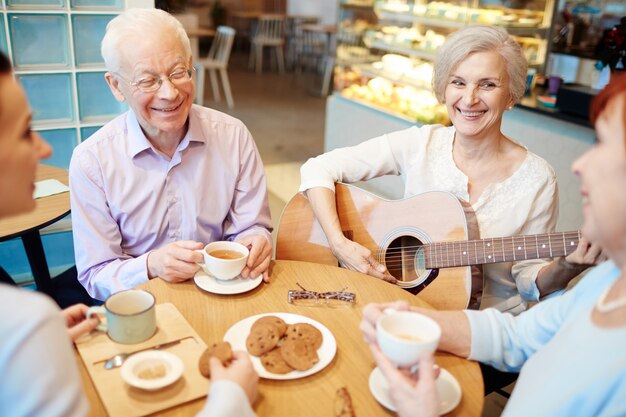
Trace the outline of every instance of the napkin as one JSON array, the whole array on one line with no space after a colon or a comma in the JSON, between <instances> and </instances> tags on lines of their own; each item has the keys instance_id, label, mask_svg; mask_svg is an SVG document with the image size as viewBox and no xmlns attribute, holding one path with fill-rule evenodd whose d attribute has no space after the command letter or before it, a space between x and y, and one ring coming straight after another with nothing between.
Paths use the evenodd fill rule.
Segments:
<instances>
[{"instance_id":1,"label":"napkin","mask_svg":"<svg viewBox=\"0 0 626 417\"><path fill-rule=\"evenodd\" d=\"M50 179L46 180L35 182L35 190L33 194L33 198L36 199L45 197L66 192L69 192L69 187L65 185L59 181L55 179Z\"/></svg>"}]
</instances>

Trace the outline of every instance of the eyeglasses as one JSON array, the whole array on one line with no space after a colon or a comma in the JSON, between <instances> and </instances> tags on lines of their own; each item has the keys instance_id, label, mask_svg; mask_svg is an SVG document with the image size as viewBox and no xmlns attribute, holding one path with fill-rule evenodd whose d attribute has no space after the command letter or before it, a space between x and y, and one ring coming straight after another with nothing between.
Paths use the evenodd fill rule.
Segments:
<instances>
[{"instance_id":1,"label":"eyeglasses","mask_svg":"<svg viewBox=\"0 0 626 417\"><path fill-rule=\"evenodd\" d=\"M150 76L133 82L128 81L118 73L117 75L130 85L137 88L141 91L147 93L155 92L159 90L163 83L163 77ZM185 68L178 68L166 78L175 86L183 85L191 80L194 68L189 69Z\"/></svg>"},{"instance_id":2,"label":"eyeglasses","mask_svg":"<svg viewBox=\"0 0 626 417\"><path fill-rule=\"evenodd\" d=\"M334 403L334 413L335 417L356 417L351 397L348 391L347 387L340 387L336 392Z\"/></svg>"},{"instance_id":3,"label":"eyeglasses","mask_svg":"<svg viewBox=\"0 0 626 417\"><path fill-rule=\"evenodd\" d=\"M302 289L300 290L288 290L288 303L304 306L315 306L322 305L334 307L339 307L352 306L355 300L356 293L346 292L347 287L345 287L339 291L321 292L311 291L307 290L298 283L295 284Z\"/></svg>"}]
</instances>

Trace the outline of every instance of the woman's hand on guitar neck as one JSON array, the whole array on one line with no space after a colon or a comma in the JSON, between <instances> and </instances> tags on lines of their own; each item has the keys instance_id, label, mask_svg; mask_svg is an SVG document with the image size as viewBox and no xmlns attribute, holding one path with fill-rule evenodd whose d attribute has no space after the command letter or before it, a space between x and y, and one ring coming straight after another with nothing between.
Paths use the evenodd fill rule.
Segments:
<instances>
[{"instance_id":1,"label":"woman's hand on guitar neck","mask_svg":"<svg viewBox=\"0 0 626 417\"><path fill-rule=\"evenodd\" d=\"M587 268L603 262L607 260L607 256L603 252L601 247L596 243L591 242L584 237L581 237L577 246L576 250L564 258L566 269L573 269L578 268L580 273Z\"/></svg>"},{"instance_id":2,"label":"woman's hand on guitar neck","mask_svg":"<svg viewBox=\"0 0 626 417\"><path fill-rule=\"evenodd\" d=\"M598 244L591 242L584 237L581 237L576 250L565 257L556 258L540 270L537 276L536 284L540 294L540 299L556 291L566 288L570 281L588 268L605 261L607 258Z\"/></svg>"},{"instance_id":3,"label":"woman's hand on guitar neck","mask_svg":"<svg viewBox=\"0 0 626 417\"><path fill-rule=\"evenodd\" d=\"M388 272L386 267L374 258L371 251L363 246L346 238L342 238L337 242L331 243L330 247L334 255L339 260L340 265L348 269L363 273L395 284L398 281Z\"/></svg>"}]
</instances>

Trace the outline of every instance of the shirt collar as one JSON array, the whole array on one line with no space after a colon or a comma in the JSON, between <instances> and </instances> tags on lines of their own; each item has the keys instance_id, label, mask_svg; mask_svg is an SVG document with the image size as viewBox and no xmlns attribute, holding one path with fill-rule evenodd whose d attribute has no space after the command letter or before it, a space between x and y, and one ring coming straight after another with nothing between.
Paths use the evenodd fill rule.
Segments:
<instances>
[{"instance_id":1,"label":"shirt collar","mask_svg":"<svg viewBox=\"0 0 626 417\"><path fill-rule=\"evenodd\" d=\"M126 117L131 158L133 158L145 150L153 148L151 143L146 137L141 128L135 114L132 110L129 110ZM202 126L193 105L189 114L189 128L185 136L179 145L179 151L187 147L189 142L198 142L205 143L206 141L202 130Z\"/></svg>"}]
</instances>

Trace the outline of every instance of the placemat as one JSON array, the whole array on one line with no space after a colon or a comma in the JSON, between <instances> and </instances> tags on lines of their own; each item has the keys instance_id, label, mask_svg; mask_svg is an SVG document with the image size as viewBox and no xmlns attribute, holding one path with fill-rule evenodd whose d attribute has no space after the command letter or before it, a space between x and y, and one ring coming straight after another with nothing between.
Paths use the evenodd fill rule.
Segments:
<instances>
[{"instance_id":1,"label":"placemat","mask_svg":"<svg viewBox=\"0 0 626 417\"><path fill-rule=\"evenodd\" d=\"M207 395L210 382L200 374L198 368L198 360L207 346L172 303L156 305L157 331L153 337L141 343L130 345L119 344L113 341L103 332L93 332L77 341L76 346L106 410L111 417L122 416L127 417L148 415ZM163 349L180 357L185 367L183 375L176 383L156 391L146 391L128 386L120 377L120 368L109 370L104 369L104 360L118 353L126 352L130 353L164 343L182 339L180 343Z\"/></svg>"}]
</instances>

